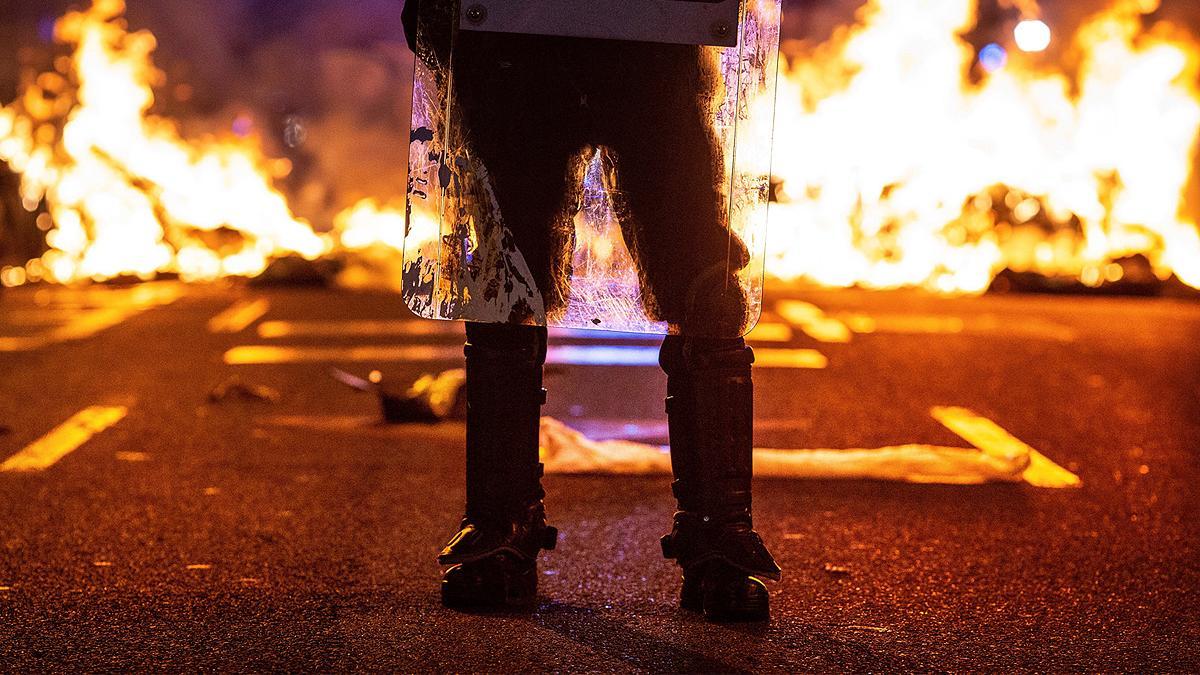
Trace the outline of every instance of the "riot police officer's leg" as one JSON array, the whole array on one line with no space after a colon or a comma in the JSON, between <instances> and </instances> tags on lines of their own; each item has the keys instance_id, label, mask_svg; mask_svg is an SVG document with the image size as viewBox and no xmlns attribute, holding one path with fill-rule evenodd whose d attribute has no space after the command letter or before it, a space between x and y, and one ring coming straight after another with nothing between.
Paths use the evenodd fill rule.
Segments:
<instances>
[{"instance_id":1,"label":"riot police officer's leg","mask_svg":"<svg viewBox=\"0 0 1200 675\"><path fill-rule=\"evenodd\" d=\"M557 65L571 50L572 40L541 36L462 32L454 55L457 104L467 131L471 150L486 168L491 189L504 224L535 280L548 314L565 307L574 230L571 207L583 168L578 156L586 143L576 87L570 81L570 74Z\"/></svg>"},{"instance_id":2,"label":"riot police officer's leg","mask_svg":"<svg viewBox=\"0 0 1200 675\"><path fill-rule=\"evenodd\" d=\"M781 572L752 525L752 442L753 416L752 351L741 338L705 338L670 336L665 338L659 361L668 376L667 406L673 475L672 489L678 503L673 530L661 540L665 557L675 559L683 570L682 607L699 611L714 620L759 620L768 618L768 593L758 577L778 579Z\"/></svg>"},{"instance_id":3,"label":"riot police officer's leg","mask_svg":"<svg viewBox=\"0 0 1200 675\"><path fill-rule=\"evenodd\" d=\"M680 326L685 333L720 336L738 334L745 325L746 301L734 276L750 258L744 243L725 226L725 194L720 188L723 161L710 114L717 76L698 46L640 44L615 55L624 76L605 88L603 115L598 116L604 126L603 141L615 156L619 188L617 204L625 238L649 289L649 311L657 318Z\"/></svg>"},{"instance_id":4,"label":"riot police officer's leg","mask_svg":"<svg viewBox=\"0 0 1200 675\"><path fill-rule=\"evenodd\" d=\"M442 597L446 606L488 606L529 603L536 597L536 558L541 549L553 549L558 532L546 525L539 455L539 420L546 393L542 387L547 336L545 327L468 323L467 328L466 361L467 433L466 478L467 504L461 530L443 549L438 561L451 566L443 576Z\"/></svg>"},{"instance_id":5,"label":"riot police officer's leg","mask_svg":"<svg viewBox=\"0 0 1200 675\"><path fill-rule=\"evenodd\" d=\"M618 178L625 207L626 238L636 240L635 253L660 317L681 327L683 335L665 338L660 362L668 376L667 406L675 493L679 507L672 532L663 538L664 554L681 564L684 578L682 604L715 620L758 620L768 618L768 593L758 577L779 578L780 570L752 526L751 505L753 392L751 373L754 352L737 335L746 324L746 300L734 275L749 261L745 245L724 226L719 181L720 163L703 90L710 80L695 48L661 47L644 60L649 79L628 86L646 90L612 113L622 123L607 139L616 150Z\"/></svg>"},{"instance_id":6,"label":"riot police officer's leg","mask_svg":"<svg viewBox=\"0 0 1200 675\"><path fill-rule=\"evenodd\" d=\"M457 607L526 604L536 599L536 558L540 550L554 548L557 532L546 524L539 457L539 412L544 402L543 375L547 337L545 327L499 324L468 323L466 348L467 412L466 464L467 506L461 528L438 557L441 564L452 565L443 576L442 595L445 605ZM577 139L572 139L555 80L541 67L543 47L533 37L481 35L455 55L462 60L458 88L460 107L472 140L472 149L487 168L500 213L541 290L548 311L561 304L561 259L569 258L560 223L569 220L564 206Z\"/></svg>"}]
</instances>

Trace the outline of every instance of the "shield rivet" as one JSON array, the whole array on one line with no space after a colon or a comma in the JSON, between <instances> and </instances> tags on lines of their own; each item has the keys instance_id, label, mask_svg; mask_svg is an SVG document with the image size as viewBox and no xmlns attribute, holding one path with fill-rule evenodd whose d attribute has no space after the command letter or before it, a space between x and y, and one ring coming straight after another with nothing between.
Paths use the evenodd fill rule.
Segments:
<instances>
[{"instance_id":1,"label":"shield rivet","mask_svg":"<svg viewBox=\"0 0 1200 675\"><path fill-rule=\"evenodd\" d=\"M722 39L726 37L730 34L730 26L725 22L715 22L711 28L711 33L715 38Z\"/></svg>"},{"instance_id":2,"label":"shield rivet","mask_svg":"<svg viewBox=\"0 0 1200 675\"><path fill-rule=\"evenodd\" d=\"M479 24L484 22L487 17L487 10L482 4L475 4L468 7L465 14L468 21L474 24Z\"/></svg>"}]
</instances>

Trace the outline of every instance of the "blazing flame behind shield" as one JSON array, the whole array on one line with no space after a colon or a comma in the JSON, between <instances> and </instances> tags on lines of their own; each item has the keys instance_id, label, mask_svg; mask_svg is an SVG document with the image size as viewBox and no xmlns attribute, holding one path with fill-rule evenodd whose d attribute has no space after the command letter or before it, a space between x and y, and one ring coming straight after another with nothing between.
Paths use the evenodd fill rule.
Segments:
<instances>
[{"instance_id":1,"label":"blazing flame behind shield","mask_svg":"<svg viewBox=\"0 0 1200 675\"><path fill-rule=\"evenodd\" d=\"M940 292L981 293L1003 269L1074 278L1094 286L1120 276L1119 257L1142 253L1157 275L1200 288L1200 237L1184 193L1196 189L1196 143L1200 122L1200 46L1183 28L1163 22L1144 24L1157 2L1112 0L1072 37L1064 61L1073 64L1069 75L1053 69L1040 57L1011 53L1004 68L969 78L976 54L960 35L975 24L975 0L929 0L916 11L909 0L871 0L857 19L824 44L793 46L779 84L778 106L765 98L754 103L753 122L778 114L773 165L780 203L773 205L766 268L772 278L801 279L831 286L921 287ZM273 257L297 253L309 257L397 247L404 206L366 201L347 207L328 235L292 214L287 197L273 186L289 170L286 162L267 158L251 139L184 138L173 121L149 111L162 77L149 61L156 40L147 32L129 33L120 21L122 3L103 0L59 20L55 38L73 51L50 71L31 74L18 99L0 110L0 158L20 175L22 199L29 210L39 209L50 249L42 257L0 270L0 281L10 286L38 279L61 282L175 272L190 280L259 273ZM408 220L409 235L436 242L440 226L434 214L418 207ZM590 256L621 246L594 239Z\"/></svg>"}]
</instances>

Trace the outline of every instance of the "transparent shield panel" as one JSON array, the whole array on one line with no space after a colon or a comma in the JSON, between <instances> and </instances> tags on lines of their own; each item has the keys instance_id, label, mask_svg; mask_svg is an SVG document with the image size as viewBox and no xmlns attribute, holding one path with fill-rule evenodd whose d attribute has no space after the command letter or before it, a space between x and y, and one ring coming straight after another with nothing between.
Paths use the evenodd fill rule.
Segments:
<instances>
[{"instance_id":1,"label":"transparent shield panel","mask_svg":"<svg viewBox=\"0 0 1200 675\"><path fill-rule=\"evenodd\" d=\"M456 3L421 2L410 150L409 218L405 241L404 293L411 310L426 318L727 337L745 334L757 319L761 304L780 8L780 0L744 0L736 46L730 47L457 29L462 8Z\"/></svg>"}]
</instances>

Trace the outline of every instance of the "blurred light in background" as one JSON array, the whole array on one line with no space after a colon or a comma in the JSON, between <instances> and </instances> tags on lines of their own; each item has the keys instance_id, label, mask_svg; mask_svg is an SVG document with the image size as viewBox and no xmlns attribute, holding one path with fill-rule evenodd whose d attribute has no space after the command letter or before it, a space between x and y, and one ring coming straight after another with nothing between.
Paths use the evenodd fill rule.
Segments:
<instances>
[{"instance_id":1,"label":"blurred light in background","mask_svg":"<svg viewBox=\"0 0 1200 675\"><path fill-rule=\"evenodd\" d=\"M982 48L979 55L979 61L982 68L989 73L993 73L1002 69L1007 65L1008 59L1008 54L1004 47L995 43L991 43Z\"/></svg>"},{"instance_id":2,"label":"blurred light in background","mask_svg":"<svg viewBox=\"0 0 1200 675\"><path fill-rule=\"evenodd\" d=\"M1044 51L1050 44L1052 37L1052 33L1048 25L1042 21L1034 19L1021 21L1015 28L1014 37L1017 45L1022 51L1034 53Z\"/></svg>"},{"instance_id":3,"label":"blurred light in background","mask_svg":"<svg viewBox=\"0 0 1200 675\"><path fill-rule=\"evenodd\" d=\"M253 119L247 114L243 113L236 116L232 124L233 133L240 138L244 138L250 135L254 127Z\"/></svg>"}]
</instances>

